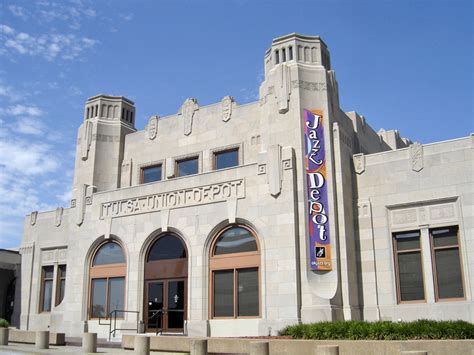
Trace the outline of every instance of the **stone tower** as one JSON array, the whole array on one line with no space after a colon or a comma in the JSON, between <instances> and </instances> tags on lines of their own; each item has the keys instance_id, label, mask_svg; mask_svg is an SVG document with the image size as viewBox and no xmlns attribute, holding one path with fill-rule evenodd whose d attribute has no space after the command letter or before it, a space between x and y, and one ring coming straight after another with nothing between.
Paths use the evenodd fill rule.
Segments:
<instances>
[{"instance_id":1,"label":"stone tower","mask_svg":"<svg viewBox=\"0 0 474 355\"><path fill-rule=\"evenodd\" d=\"M135 107L132 101L122 96L112 96L100 94L89 98L85 103L84 121L78 131L73 188L73 204L81 199L86 195L90 195L95 191L104 191L118 188L120 184L120 172L126 135L135 131Z\"/></svg>"},{"instance_id":2,"label":"stone tower","mask_svg":"<svg viewBox=\"0 0 474 355\"><path fill-rule=\"evenodd\" d=\"M297 171L298 201L308 201L308 189L305 170L305 110L316 112L321 115L322 135L317 138L324 141L327 197L328 225L332 265L329 270L312 270L310 266L314 261L313 251L315 246L308 239L309 233L308 221L309 209L307 203L300 205L298 213L299 217L299 249L301 276L301 320L308 321L334 319L356 319L360 318L357 294L356 282L353 227L351 213L346 213L344 218L340 218L341 211L351 211L352 205L351 176L342 176L342 165L350 165L349 159L353 155L350 147L343 152L341 145L342 130L347 133L347 143L353 139L352 121L339 107L338 86L334 72L331 68L329 49L319 36L306 36L293 33L273 40L271 48L266 51L264 60L265 70L265 79L260 88L260 104L266 107L267 119L274 126L282 126L281 134L274 134L275 141L269 141L268 145L283 141L287 137L292 141L287 143L295 148Z\"/></svg>"}]
</instances>

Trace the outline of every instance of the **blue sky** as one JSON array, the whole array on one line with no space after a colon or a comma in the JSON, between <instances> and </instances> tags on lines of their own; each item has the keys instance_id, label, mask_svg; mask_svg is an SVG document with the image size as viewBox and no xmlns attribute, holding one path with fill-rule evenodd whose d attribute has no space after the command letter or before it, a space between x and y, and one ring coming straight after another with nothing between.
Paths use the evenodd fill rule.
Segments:
<instances>
[{"instance_id":1,"label":"blue sky","mask_svg":"<svg viewBox=\"0 0 474 355\"><path fill-rule=\"evenodd\" d=\"M225 95L233 95L238 103L254 102L258 97L258 87L263 78L263 56L273 38L292 32L321 36L329 46L339 85L341 106L346 111L355 110L366 117L373 128L398 129L404 137L424 143L461 137L473 132L473 2L456 0L340 1L321 0L307 1L110 1L64 0L16 1L2 0L0 8L0 248L18 247L21 242L24 215L35 210L49 210L69 205L77 129L81 123L85 99L99 93L127 96L135 102L137 109L137 129L143 129L149 116L155 114L162 116L175 113L187 97L196 97L201 105L217 102Z\"/></svg>"}]
</instances>

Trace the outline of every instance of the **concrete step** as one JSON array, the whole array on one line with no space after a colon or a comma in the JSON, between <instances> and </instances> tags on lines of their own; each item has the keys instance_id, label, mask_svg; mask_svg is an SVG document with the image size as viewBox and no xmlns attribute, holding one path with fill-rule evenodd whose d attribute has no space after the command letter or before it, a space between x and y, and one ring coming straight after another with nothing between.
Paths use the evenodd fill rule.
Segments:
<instances>
[{"instance_id":1,"label":"concrete step","mask_svg":"<svg viewBox=\"0 0 474 355\"><path fill-rule=\"evenodd\" d=\"M121 339L117 341L112 339L109 343L108 339L102 338L98 338L97 341L97 345L98 347L109 348L121 348ZM67 346L77 346L81 347L82 345L82 338L78 337L66 337L65 342Z\"/></svg>"}]
</instances>

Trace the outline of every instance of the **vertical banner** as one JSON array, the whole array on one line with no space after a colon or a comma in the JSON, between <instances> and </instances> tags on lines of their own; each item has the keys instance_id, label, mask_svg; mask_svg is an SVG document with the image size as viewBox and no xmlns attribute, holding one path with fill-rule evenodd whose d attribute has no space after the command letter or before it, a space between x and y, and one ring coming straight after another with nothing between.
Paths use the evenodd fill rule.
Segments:
<instances>
[{"instance_id":1,"label":"vertical banner","mask_svg":"<svg viewBox=\"0 0 474 355\"><path fill-rule=\"evenodd\" d=\"M323 112L320 110L308 110L304 109L305 156L305 171L307 187L308 215L306 218L309 228L310 250L310 261L312 270L332 270L330 243L327 183L326 158L325 154L324 127Z\"/></svg>"}]
</instances>

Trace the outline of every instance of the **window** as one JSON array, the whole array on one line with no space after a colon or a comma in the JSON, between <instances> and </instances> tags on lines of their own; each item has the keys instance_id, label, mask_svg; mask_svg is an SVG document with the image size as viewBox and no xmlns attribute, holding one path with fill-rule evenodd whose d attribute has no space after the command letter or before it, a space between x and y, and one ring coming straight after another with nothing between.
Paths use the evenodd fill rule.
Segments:
<instances>
[{"instance_id":1,"label":"window","mask_svg":"<svg viewBox=\"0 0 474 355\"><path fill-rule=\"evenodd\" d=\"M211 318L225 318L258 317L260 314L260 287L259 276L260 256L257 241L252 230L243 226L232 226L223 230L217 237L211 247L210 267L211 287L210 314Z\"/></svg>"},{"instance_id":2,"label":"window","mask_svg":"<svg viewBox=\"0 0 474 355\"><path fill-rule=\"evenodd\" d=\"M430 230L432 260L433 264L433 271L435 287L436 300L455 299L464 298L463 279L460 258L460 253L458 237L458 226L454 227L440 228Z\"/></svg>"},{"instance_id":3,"label":"window","mask_svg":"<svg viewBox=\"0 0 474 355\"><path fill-rule=\"evenodd\" d=\"M90 303L89 318L108 317L110 313L116 310L124 310L126 261L122 247L115 241L108 241L100 246L97 250L92 260L90 272L91 277L90 286ZM117 317L123 317L123 313L117 312Z\"/></svg>"},{"instance_id":4,"label":"window","mask_svg":"<svg viewBox=\"0 0 474 355\"><path fill-rule=\"evenodd\" d=\"M152 166L146 167L141 169L141 183L147 183L157 181L161 181L162 177L162 166L161 164L159 165Z\"/></svg>"},{"instance_id":5,"label":"window","mask_svg":"<svg viewBox=\"0 0 474 355\"><path fill-rule=\"evenodd\" d=\"M279 52L277 49L274 53L275 60L275 64L279 64Z\"/></svg>"},{"instance_id":6,"label":"window","mask_svg":"<svg viewBox=\"0 0 474 355\"><path fill-rule=\"evenodd\" d=\"M184 176L196 174L199 172L198 161L199 161L198 157L191 157L193 158L189 158L181 160L176 161L176 164L177 176Z\"/></svg>"},{"instance_id":7,"label":"window","mask_svg":"<svg viewBox=\"0 0 474 355\"><path fill-rule=\"evenodd\" d=\"M425 299L424 290L421 249L420 240L420 231L411 231L407 232L395 233L393 238L395 255L395 263L397 283L398 299L399 302L415 301L421 301Z\"/></svg>"},{"instance_id":8,"label":"window","mask_svg":"<svg viewBox=\"0 0 474 355\"><path fill-rule=\"evenodd\" d=\"M238 166L239 164L239 150L237 149L230 149L232 150L227 150L214 153L214 169L218 170L221 169Z\"/></svg>"},{"instance_id":9,"label":"window","mask_svg":"<svg viewBox=\"0 0 474 355\"><path fill-rule=\"evenodd\" d=\"M286 62L286 49L284 48L280 51L282 51L282 62Z\"/></svg>"},{"instance_id":10,"label":"window","mask_svg":"<svg viewBox=\"0 0 474 355\"><path fill-rule=\"evenodd\" d=\"M154 261L176 259L186 258L186 250L181 240L172 234L165 234L158 239L153 245L150 249L147 261Z\"/></svg>"},{"instance_id":11,"label":"window","mask_svg":"<svg viewBox=\"0 0 474 355\"><path fill-rule=\"evenodd\" d=\"M60 304L64 298L65 285L66 277L66 265L59 265L58 268L57 282L56 301L55 306L56 304L56 306Z\"/></svg>"},{"instance_id":12,"label":"window","mask_svg":"<svg viewBox=\"0 0 474 355\"><path fill-rule=\"evenodd\" d=\"M54 266L43 266L42 271L41 293L40 312L50 312L52 304L53 285L54 273Z\"/></svg>"},{"instance_id":13,"label":"window","mask_svg":"<svg viewBox=\"0 0 474 355\"><path fill-rule=\"evenodd\" d=\"M290 61L293 60L293 47L291 46L289 46L288 51L289 55L289 59Z\"/></svg>"}]
</instances>

